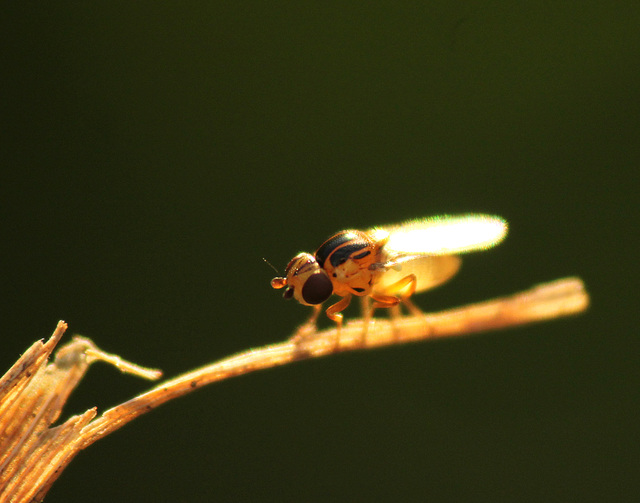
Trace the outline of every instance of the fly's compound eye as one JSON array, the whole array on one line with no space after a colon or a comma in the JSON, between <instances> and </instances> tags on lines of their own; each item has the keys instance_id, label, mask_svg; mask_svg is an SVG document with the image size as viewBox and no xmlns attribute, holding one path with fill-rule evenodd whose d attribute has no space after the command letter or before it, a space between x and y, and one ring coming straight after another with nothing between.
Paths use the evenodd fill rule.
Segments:
<instances>
[{"instance_id":1,"label":"fly's compound eye","mask_svg":"<svg viewBox=\"0 0 640 503\"><path fill-rule=\"evenodd\" d=\"M333 292L333 286L331 281L325 272L319 272L309 276L304 283L301 294L304 302L310 305L314 305L321 304L330 297Z\"/></svg>"}]
</instances>

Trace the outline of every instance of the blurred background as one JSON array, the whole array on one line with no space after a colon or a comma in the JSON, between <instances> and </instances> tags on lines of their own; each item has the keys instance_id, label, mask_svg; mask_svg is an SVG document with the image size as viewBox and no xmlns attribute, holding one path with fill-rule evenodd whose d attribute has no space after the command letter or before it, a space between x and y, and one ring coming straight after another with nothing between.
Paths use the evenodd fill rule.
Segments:
<instances>
[{"instance_id":1,"label":"blurred background","mask_svg":"<svg viewBox=\"0 0 640 503\"><path fill-rule=\"evenodd\" d=\"M483 212L501 215L512 224L507 240L494 251L467 256L460 274L449 284L414 298L423 310L439 310L518 291L537 283L571 275L582 276L592 296L592 308L583 316L476 336L340 355L252 374L213 385L149 413L81 453L57 481L46 501L615 501L634 501L640 448L638 421L640 384L636 272L640 114L640 3L633 1L580 3L471 1L337 3L260 2L65 2L7 5L0 37L3 74L0 85L2 337L1 368L6 370L31 343L50 334L59 318L103 349L143 365L162 368L167 378L242 350L285 339L308 315L308 308L284 300L268 284L274 273L262 260L263 256L280 269L300 250L312 251L332 233L443 213ZM96 405L103 411L149 388L149 384L97 363L71 398L67 416Z\"/></svg>"}]
</instances>

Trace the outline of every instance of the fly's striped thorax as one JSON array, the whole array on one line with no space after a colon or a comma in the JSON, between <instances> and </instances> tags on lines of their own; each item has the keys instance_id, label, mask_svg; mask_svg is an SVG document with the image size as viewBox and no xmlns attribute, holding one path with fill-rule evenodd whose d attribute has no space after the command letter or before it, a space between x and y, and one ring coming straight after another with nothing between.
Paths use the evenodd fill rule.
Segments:
<instances>
[{"instance_id":1,"label":"fly's striped thorax","mask_svg":"<svg viewBox=\"0 0 640 503\"><path fill-rule=\"evenodd\" d=\"M316 259L322 268L333 268L337 267L345 262L350 258L356 260L364 258L372 252L371 248L374 243L365 233L355 230L347 230L336 234L324 242L317 250L315 254Z\"/></svg>"},{"instance_id":2,"label":"fly's striped thorax","mask_svg":"<svg viewBox=\"0 0 640 503\"><path fill-rule=\"evenodd\" d=\"M345 230L331 237L320 246L315 254L318 264L326 271L334 286L334 294L343 295L351 294L359 296L368 295L379 273L372 264L380 261L380 244L365 232L354 230Z\"/></svg>"}]
</instances>

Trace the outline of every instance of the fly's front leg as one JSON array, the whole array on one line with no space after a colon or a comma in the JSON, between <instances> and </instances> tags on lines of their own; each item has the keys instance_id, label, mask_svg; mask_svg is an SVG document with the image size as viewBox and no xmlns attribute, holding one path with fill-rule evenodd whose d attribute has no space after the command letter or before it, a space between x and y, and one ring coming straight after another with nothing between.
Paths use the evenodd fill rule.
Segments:
<instances>
[{"instance_id":1,"label":"fly's front leg","mask_svg":"<svg viewBox=\"0 0 640 503\"><path fill-rule=\"evenodd\" d=\"M326 315L333 321L337 323L337 327L336 334L334 350L339 350L341 327L342 327L343 315L340 313L349 306L351 300L351 296L352 295L348 294L339 301L331 306L326 310Z\"/></svg>"},{"instance_id":2,"label":"fly's front leg","mask_svg":"<svg viewBox=\"0 0 640 503\"><path fill-rule=\"evenodd\" d=\"M316 322L319 315L321 311L321 305L315 305L312 313L309 319L303 324L299 326L292 338L295 343L299 342L315 333L317 328Z\"/></svg>"}]
</instances>

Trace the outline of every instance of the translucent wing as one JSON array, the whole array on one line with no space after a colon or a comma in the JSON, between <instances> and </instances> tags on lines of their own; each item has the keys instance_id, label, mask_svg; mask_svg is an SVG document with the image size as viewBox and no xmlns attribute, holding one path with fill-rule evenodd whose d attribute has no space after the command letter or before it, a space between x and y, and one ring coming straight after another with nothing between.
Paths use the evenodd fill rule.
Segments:
<instances>
[{"instance_id":1,"label":"translucent wing","mask_svg":"<svg viewBox=\"0 0 640 503\"><path fill-rule=\"evenodd\" d=\"M502 241L506 235L508 227L507 222L500 217L480 214L470 214L457 216L441 216L409 221L399 225L375 228L370 231L375 240L387 239L384 249L393 261L393 255L451 255L486 249L496 245Z\"/></svg>"},{"instance_id":2,"label":"translucent wing","mask_svg":"<svg viewBox=\"0 0 640 503\"><path fill-rule=\"evenodd\" d=\"M508 227L506 221L499 217L479 214L469 214L457 216L441 216L409 221L399 225L377 228L369 231L375 240L386 240L383 248L385 256L385 272L374 286L374 293L386 295L401 295L405 292L394 290L394 284L411 274L415 274L417 281L415 292L427 290L443 283L455 275L462 263L457 254L486 249L496 245L502 241L506 235Z\"/></svg>"},{"instance_id":3,"label":"translucent wing","mask_svg":"<svg viewBox=\"0 0 640 503\"><path fill-rule=\"evenodd\" d=\"M417 282L415 292L421 292L435 287L445 282L457 273L461 263L461 259L457 256L453 255L420 255L409 257L404 261L387 269L380 277L373 287L374 294L391 295L407 295L406 291L398 290L394 289L394 284L411 274L415 274Z\"/></svg>"}]
</instances>

